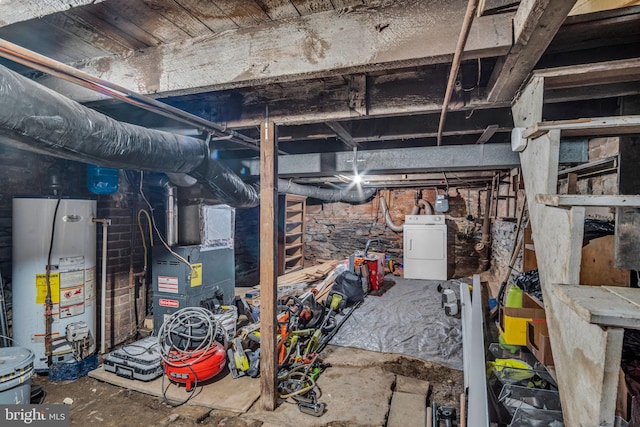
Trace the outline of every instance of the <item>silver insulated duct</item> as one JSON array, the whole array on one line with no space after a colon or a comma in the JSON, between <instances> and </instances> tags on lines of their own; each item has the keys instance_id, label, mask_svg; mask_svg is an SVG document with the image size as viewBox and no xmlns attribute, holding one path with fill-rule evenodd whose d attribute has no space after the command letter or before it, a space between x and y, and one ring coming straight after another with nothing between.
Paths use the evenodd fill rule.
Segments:
<instances>
[{"instance_id":1,"label":"silver insulated duct","mask_svg":"<svg viewBox=\"0 0 640 427\"><path fill-rule=\"evenodd\" d=\"M147 128L117 121L101 113L86 107L0 65L0 143L8 144L21 149L71 160L115 168L156 171L172 174L188 174L195 178L216 196L220 202L237 208L254 207L259 204L259 194L254 187L243 182L241 178L219 161L211 158L207 144L202 140ZM280 182L280 191L306 192L309 196L331 201L342 200L352 202L364 201L370 197L369 191L356 197L352 192L319 189Z\"/></svg>"}]
</instances>

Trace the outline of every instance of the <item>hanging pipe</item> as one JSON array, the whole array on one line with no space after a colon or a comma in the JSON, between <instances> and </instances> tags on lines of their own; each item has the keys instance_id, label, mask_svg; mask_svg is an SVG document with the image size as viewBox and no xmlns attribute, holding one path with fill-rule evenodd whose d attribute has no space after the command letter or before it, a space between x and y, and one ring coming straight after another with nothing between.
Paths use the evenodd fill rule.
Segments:
<instances>
[{"instance_id":1,"label":"hanging pipe","mask_svg":"<svg viewBox=\"0 0 640 427\"><path fill-rule=\"evenodd\" d=\"M108 226L111 225L111 219L104 219L92 218L92 223L101 223L103 232L102 241L102 255L101 278L101 340L100 353L105 355L106 349L106 284L107 252L108 230Z\"/></svg>"},{"instance_id":2,"label":"hanging pipe","mask_svg":"<svg viewBox=\"0 0 640 427\"><path fill-rule=\"evenodd\" d=\"M490 233L491 219L490 221L491 199L489 191L487 190L486 194L484 218L483 221L481 241L475 245L475 249L479 254L479 271L486 271L489 266L489 259L491 242ZM491 194L493 194L494 186L492 181Z\"/></svg>"},{"instance_id":3,"label":"hanging pipe","mask_svg":"<svg viewBox=\"0 0 640 427\"><path fill-rule=\"evenodd\" d=\"M384 196L380 195L380 204L385 221L386 225L393 231L398 232L403 232L403 225L398 225L394 223L389 212ZM415 215L419 213L421 207L424 208L428 215L433 215L433 209L429 202L425 200L419 199L413 208L410 214Z\"/></svg>"},{"instance_id":4,"label":"hanging pipe","mask_svg":"<svg viewBox=\"0 0 640 427\"><path fill-rule=\"evenodd\" d=\"M178 219L177 196L177 188L170 184L166 184L166 231L166 241L169 246L172 246L178 243Z\"/></svg>"},{"instance_id":5,"label":"hanging pipe","mask_svg":"<svg viewBox=\"0 0 640 427\"><path fill-rule=\"evenodd\" d=\"M437 145L440 146L442 142L442 136L449 102L451 98L461 61L461 57L465 47L473 20L476 8L477 8L478 0L469 0L461 30L456 47L448 80L439 123L437 137Z\"/></svg>"}]
</instances>

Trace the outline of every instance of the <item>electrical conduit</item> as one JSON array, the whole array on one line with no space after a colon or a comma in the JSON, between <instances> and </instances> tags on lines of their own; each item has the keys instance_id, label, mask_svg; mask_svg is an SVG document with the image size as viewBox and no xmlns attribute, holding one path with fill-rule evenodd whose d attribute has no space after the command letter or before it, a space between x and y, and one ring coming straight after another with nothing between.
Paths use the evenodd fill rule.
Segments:
<instances>
[{"instance_id":1,"label":"electrical conduit","mask_svg":"<svg viewBox=\"0 0 640 427\"><path fill-rule=\"evenodd\" d=\"M106 349L106 279L107 257L108 226L112 224L110 219L102 219L92 218L92 223L101 223L103 232L102 241L102 254L101 277L101 340L100 353L105 355Z\"/></svg>"}]
</instances>

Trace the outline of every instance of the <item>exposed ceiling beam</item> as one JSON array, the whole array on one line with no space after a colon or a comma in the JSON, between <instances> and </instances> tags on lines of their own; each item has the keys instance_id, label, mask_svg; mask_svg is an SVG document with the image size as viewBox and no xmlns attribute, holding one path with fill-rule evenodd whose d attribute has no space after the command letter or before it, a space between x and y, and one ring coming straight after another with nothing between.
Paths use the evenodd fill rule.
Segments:
<instances>
[{"instance_id":1,"label":"exposed ceiling beam","mask_svg":"<svg viewBox=\"0 0 640 427\"><path fill-rule=\"evenodd\" d=\"M494 134L499 130L499 125L497 124L494 124L487 126L476 142L476 144L483 144L489 141Z\"/></svg>"},{"instance_id":2,"label":"exposed ceiling beam","mask_svg":"<svg viewBox=\"0 0 640 427\"><path fill-rule=\"evenodd\" d=\"M25 21L37 18L41 18L48 15L67 10L80 6L102 2L104 0L49 0L45 1L39 0L26 0L14 1L11 0L7 1L0 1L0 26L4 26L19 22Z\"/></svg>"},{"instance_id":3,"label":"exposed ceiling beam","mask_svg":"<svg viewBox=\"0 0 640 427\"><path fill-rule=\"evenodd\" d=\"M345 128L341 123L334 121L329 121L325 123L329 128L335 132L337 137L348 146L352 148L357 148L358 144L353 138L351 134Z\"/></svg>"},{"instance_id":4,"label":"exposed ceiling beam","mask_svg":"<svg viewBox=\"0 0 640 427\"><path fill-rule=\"evenodd\" d=\"M541 57L577 0L522 0L513 21L514 43L508 55L498 61L488 84L489 91L488 96L488 101L511 101L515 94Z\"/></svg>"},{"instance_id":5,"label":"exposed ceiling beam","mask_svg":"<svg viewBox=\"0 0 640 427\"><path fill-rule=\"evenodd\" d=\"M399 1L375 10L364 8L341 14L334 11L313 14L256 27L231 30L218 34L145 49L127 57L111 56L93 59L83 64L78 64L84 71L143 94L184 94L322 77L448 62L453 55L457 33L467 2L463 0L450 0L444 7L440 1L431 0L416 2ZM480 17L474 23L463 59L496 56L506 54L512 44L510 18L514 14ZM55 79L43 78L41 82L73 99L84 102L98 99L95 94L68 85Z\"/></svg>"},{"instance_id":6,"label":"exposed ceiling beam","mask_svg":"<svg viewBox=\"0 0 640 427\"><path fill-rule=\"evenodd\" d=\"M511 150L511 144L485 144L483 145L464 145L377 150L366 150L358 151L358 169L364 174L391 173L405 173L443 171L483 170L502 169L516 167L520 164L518 153ZM279 156L278 165L279 176L283 178L295 178L307 176L329 176L353 173L353 152L336 152L329 153L286 155ZM585 163L588 159L588 142L584 141L567 141L562 143L560 149L560 163ZM244 168L252 175L259 176L259 159L237 161L237 169Z\"/></svg>"}]
</instances>

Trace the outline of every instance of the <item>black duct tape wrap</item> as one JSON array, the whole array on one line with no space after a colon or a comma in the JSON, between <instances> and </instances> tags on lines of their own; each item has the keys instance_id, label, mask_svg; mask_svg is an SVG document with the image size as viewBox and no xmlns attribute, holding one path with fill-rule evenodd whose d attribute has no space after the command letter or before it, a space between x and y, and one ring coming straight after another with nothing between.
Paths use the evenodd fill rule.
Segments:
<instances>
[{"instance_id":1,"label":"black duct tape wrap","mask_svg":"<svg viewBox=\"0 0 640 427\"><path fill-rule=\"evenodd\" d=\"M238 175L221 163L213 159L209 159L204 165L193 172L190 175L194 177L217 197L220 202L225 203L237 208L249 208L259 205L259 193L255 188L243 182Z\"/></svg>"},{"instance_id":2,"label":"black duct tape wrap","mask_svg":"<svg viewBox=\"0 0 640 427\"><path fill-rule=\"evenodd\" d=\"M208 156L208 148L205 142L197 139L154 130L117 121L96 111L83 106L0 65L0 137L3 141L19 148L82 162L117 168L151 170L163 172L190 172L203 163Z\"/></svg>"}]
</instances>

